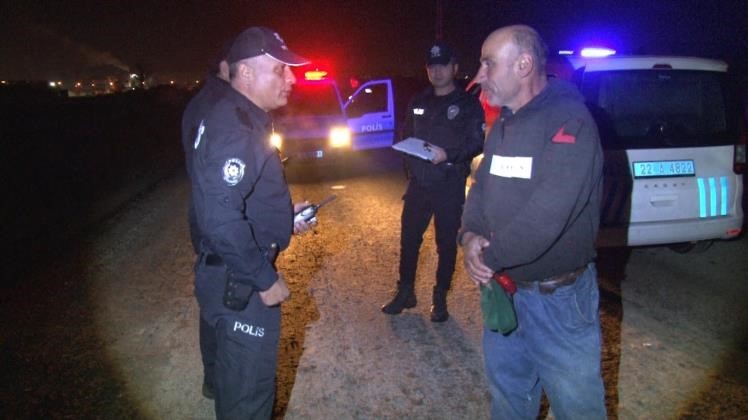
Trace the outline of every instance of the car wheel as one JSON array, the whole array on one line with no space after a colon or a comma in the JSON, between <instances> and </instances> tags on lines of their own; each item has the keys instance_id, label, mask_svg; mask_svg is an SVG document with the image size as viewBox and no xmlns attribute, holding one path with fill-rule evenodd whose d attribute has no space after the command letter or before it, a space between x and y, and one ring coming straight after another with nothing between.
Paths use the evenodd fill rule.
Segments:
<instances>
[{"instance_id":1,"label":"car wheel","mask_svg":"<svg viewBox=\"0 0 748 420\"><path fill-rule=\"evenodd\" d=\"M713 240L704 240L700 241L696 241L679 243L672 244L668 247L675 252L683 254L690 253L699 253L703 252L707 250L711 247L714 242Z\"/></svg>"}]
</instances>

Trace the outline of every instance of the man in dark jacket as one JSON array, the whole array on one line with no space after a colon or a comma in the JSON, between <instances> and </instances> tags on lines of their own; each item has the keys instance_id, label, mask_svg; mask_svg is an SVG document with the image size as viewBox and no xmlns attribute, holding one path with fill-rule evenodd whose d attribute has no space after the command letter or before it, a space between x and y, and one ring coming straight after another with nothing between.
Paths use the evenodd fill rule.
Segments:
<instances>
[{"instance_id":1,"label":"man in dark jacket","mask_svg":"<svg viewBox=\"0 0 748 420\"><path fill-rule=\"evenodd\" d=\"M457 87L454 80L459 67L451 50L445 43L437 42L429 49L426 69L431 86L413 98L408 108L402 138L415 137L428 143L435 156L429 161L410 156L405 157L409 180L404 199L401 223L401 245L399 275L396 294L392 300L381 308L383 312L393 315L416 305L414 286L419 252L425 231L433 215L437 242L438 262L430 319L434 322L445 322L448 316L446 296L450 287L456 261L457 247L455 239L460 225L460 219L465 198L465 187L471 160L481 152L483 141L483 112L477 99Z\"/></svg>"},{"instance_id":2,"label":"man in dark jacket","mask_svg":"<svg viewBox=\"0 0 748 420\"><path fill-rule=\"evenodd\" d=\"M538 414L541 391L545 391L554 414L560 418L606 418L600 363L600 329L594 243L598 230L603 158L596 126L575 86L561 80L545 78L546 47L536 31L526 26L511 26L492 32L483 44L478 80L492 105L503 107L486 140L483 159L467 199L459 240L463 248L466 271L476 284L501 287L491 279L499 272L512 278L518 287L512 298L519 328L506 335L484 328L483 344L486 370L492 399L491 417L495 419L514 418L534 419Z\"/></svg>"}]
</instances>

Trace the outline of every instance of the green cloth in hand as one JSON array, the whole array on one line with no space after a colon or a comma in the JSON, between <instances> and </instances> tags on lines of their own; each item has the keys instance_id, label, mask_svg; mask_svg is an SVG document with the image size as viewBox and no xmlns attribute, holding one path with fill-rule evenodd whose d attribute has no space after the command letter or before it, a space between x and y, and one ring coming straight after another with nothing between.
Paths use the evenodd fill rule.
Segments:
<instances>
[{"instance_id":1,"label":"green cloth in hand","mask_svg":"<svg viewBox=\"0 0 748 420\"><path fill-rule=\"evenodd\" d=\"M517 321L512 299L501 286L495 283L490 283L487 285L481 285L481 305L484 323L485 327L491 330L500 332L505 335L513 331L517 326Z\"/></svg>"}]
</instances>

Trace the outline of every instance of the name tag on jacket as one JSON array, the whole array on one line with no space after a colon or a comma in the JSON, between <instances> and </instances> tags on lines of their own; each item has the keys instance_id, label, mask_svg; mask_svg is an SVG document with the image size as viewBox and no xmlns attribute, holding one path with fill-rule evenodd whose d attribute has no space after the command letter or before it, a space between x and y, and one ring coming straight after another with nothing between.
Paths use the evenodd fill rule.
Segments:
<instances>
[{"instance_id":1,"label":"name tag on jacket","mask_svg":"<svg viewBox=\"0 0 748 420\"><path fill-rule=\"evenodd\" d=\"M532 167L532 157L507 157L493 154L490 167L490 173L497 176L509 178L516 178L531 179Z\"/></svg>"}]
</instances>

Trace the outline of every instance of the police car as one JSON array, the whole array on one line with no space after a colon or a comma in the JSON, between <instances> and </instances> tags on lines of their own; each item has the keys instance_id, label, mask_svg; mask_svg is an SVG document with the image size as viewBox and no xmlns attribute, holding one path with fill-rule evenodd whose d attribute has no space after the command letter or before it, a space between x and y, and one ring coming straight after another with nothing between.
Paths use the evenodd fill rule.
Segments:
<instances>
[{"instance_id":1,"label":"police car","mask_svg":"<svg viewBox=\"0 0 748 420\"><path fill-rule=\"evenodd\" d=\"M618 56L598 50L593 50L587 54L567 57L574 70L572 78L578 85L597 123L605 153L605 181L601 215L601 229L598 241L600 246L669 244L672 249L682 252L707 248L713 240L734 238L741 233L744 217L742 208L743 178L746 162L746 136L742 118L742 106L728 77L726 63L718 60L689 57L657 56Z\"/></svg>"},{"instance_id":2,"label":"police car","mask_svg":"<svg viewBox=\"0 0 748 420\"><path fill-rule=\"evenodd\" d=\"M275 112L271 142L291 164L302 161L335 161L355 151L389 147L393 144L395 129L395 115L392 84L390 79L372 80L362 84L349 97L344 99L336 82L326 71L315 69L305 71L297 82L286 106L281 108Z\"/></svg>"}]
</instances>

